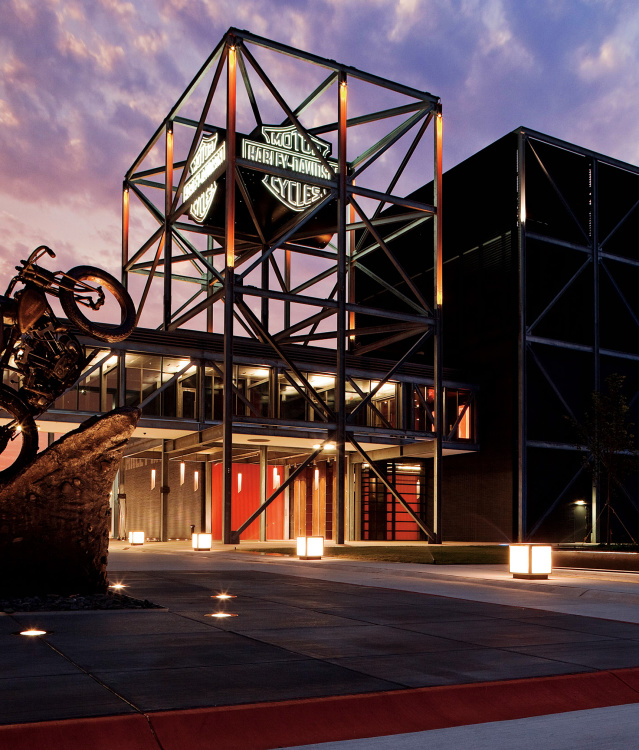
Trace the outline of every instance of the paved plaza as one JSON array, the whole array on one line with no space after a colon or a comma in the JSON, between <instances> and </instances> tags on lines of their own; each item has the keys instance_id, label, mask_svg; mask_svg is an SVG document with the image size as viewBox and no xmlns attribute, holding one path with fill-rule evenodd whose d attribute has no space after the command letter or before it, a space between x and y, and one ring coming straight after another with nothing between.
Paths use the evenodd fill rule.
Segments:
<instances>
[{"instance_id":1,"label":"paved plaza","mask_svg":"<svg viewBox=\"0 0 639 750\"><path fill-rule=\"evenodd\" d=\"M270 703L273 721L290 722L290 734L283 728L280 736L296 738L295 707L335 711L334 743L320 745L325 748L408 748L424 746L444 749L472 741L475 747L499 747L498 738L504 736L504 747L518 735L523 738L554 725L552 736L600 733L611 741L639 728L639 594L636 574L557 571L548 581L512 581L504 566L433 566L329 560L303 562L293 558L228 551L190 552L183 543L148 544L137 549L116 541L112 545L109 568L111 580L125 583L127 594L161 604L162 610L41 613L0 615L0 747L18 747L18 731L31 738L38 727L94 726L95 738L77 746L102 748L98 735L107 731L94 717L146 717L153 729L138 747L179 747L157 729L169 714L196 727L189 747L212 747L201 711L215 708L215 721L226 721L243 709L248 723L256 704ZM505 707L520 689L534 697L528 713L523 699L514 716L499 713L499 701L492 701L488 710L464 722L464 712L439 720L434 705L430 731L405 734L399 718L381 718L379 706L407 706L418 699L476 702L486 688L506 689ZM279 747L233 730L233 742L219 747ZM536 705L535 693L551 687L565 702ZM14 634L25 626L38 626L49 632L44 638L24 638ZM320 727L316 736L307 728L306 738L326 739ZM366 711L370 711L370 736L364 735ZM236 597L221 603L215 596L221 592ZM221 610L236 616L223 618L210 617ZM550 745L546 747L586 747L582 744ZM380 731L393 736L373 739Z\"/></svg>"}]
</instances>

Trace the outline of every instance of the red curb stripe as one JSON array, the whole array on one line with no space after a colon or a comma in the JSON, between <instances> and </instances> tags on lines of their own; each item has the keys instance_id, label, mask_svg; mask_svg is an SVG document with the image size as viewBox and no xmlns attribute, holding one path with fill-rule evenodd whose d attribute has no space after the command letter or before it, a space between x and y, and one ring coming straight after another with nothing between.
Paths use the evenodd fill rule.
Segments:
<instances>
[{"instance_id":1,"label":"red curb stripe","mask_svg":"<svg viewBox=\"0 0 639 750\"><path fill-rule=\"evenodd\" d=\"M84 750L158 750L159 746L145 717L139 714L125 714L113 716L10 725L0 726L0 750L70 750L75 747Z\"/></svg>"},{"instance_id":2,"label":"red curb stripe","mask_svg":"<svg viewBox=\"0 0 639 750\"><path fill-rule=\"evenodd\" d=\"M149 713L148 718L164 750L208 750L213 746L231 750L268 750L279 747L389 735L605 707L639 702L639 668L507 681L424 688L322 698ZM50 750L114 750L159 750L145 716L125 714L117 716L0 726L0 750L31 750L40 746Z\"/></svg>"},{"instance_id":3,"label":"red curb stripe","mask_svg":"<svg viewBox=\"0 0 639 750\"><path fill-rule=\"evenodd\" d=\"M393 691L349 696L154 713L148 715L164 750L207 750L213 741L225 750L269 750L273 748L388 735L536 716L639 702L639 693L610 671L564 676ZM639 683L639 669L619 671L630 673L625 678Z\"/></svg>"}]
</instances>

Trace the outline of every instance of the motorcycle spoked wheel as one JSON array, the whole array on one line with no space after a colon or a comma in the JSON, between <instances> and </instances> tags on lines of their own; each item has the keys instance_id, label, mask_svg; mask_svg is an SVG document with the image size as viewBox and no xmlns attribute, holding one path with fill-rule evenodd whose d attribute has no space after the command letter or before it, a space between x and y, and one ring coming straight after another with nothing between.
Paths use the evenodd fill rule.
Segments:
<instances>
[{"instance_id":1,"label":"motorcycle spoked wheel","mask_svg":"<svg viewBox=\"0 0 639 750\"><path fill-rule=\"evenodd\" d=\"M77 281L92 282L102 287L113 296L120 308L121 318L121 324L97 323L86 317L76 299L73 290L61 288L59 296L62 307L69 319L83 332L105 342L116 342L125 339L131 332L135 325L136 313L132 299L124 287L115 277L103 270L89 266L77 266L67 271L67 276ZM83 294L82 290L78 288L78 294Z\"/></svg>"},{"instance_id":2,"label":"motorcycle spoked wheel","mask_svg":"<svg viewBox=\"0 0 639 750\"><path fill-rule=\"evenodd\" d=\"M0 453L4 454L10 445L11 454L17 454L9 466L0 471L0 484L10 480L36 456L38 448L38 431L33 417L15 391L3 385L0 385L0 410L7 412L10 416L9 424L0 426Z\"/></svg>"}]
</instances>

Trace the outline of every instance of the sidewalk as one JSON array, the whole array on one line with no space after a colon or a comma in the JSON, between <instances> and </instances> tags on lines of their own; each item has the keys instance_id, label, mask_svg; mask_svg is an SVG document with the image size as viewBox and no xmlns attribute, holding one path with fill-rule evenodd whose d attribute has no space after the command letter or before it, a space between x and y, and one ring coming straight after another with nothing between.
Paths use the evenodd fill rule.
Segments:
<instances>
[{"instance_id":1,"label":"sidewalk","mask_svg":"<svg viewBox=\"0 0 639 750\"><path fill-rule=\"evenodd\" d=\"M613 710L606 707L639 703L639 579L633 574L557 571L549 581L512 581L504 566L439 566L328 560L314 561L230 551L191 552L184 543L158 543L135 547L113 542L109 566L111 580L126 583L126 593L162 604L165 610L0 615L0 748L34 747L46 736L46 747L195 748L270 748L424 730L450 732L450 727L581 710ZM220 607L212 596L223 590L236 596L223 609L238 616L219 620L208 616ZM12 635L25 625L38 625L50 632L40 640Z\"/></svg>"}]
</instances>

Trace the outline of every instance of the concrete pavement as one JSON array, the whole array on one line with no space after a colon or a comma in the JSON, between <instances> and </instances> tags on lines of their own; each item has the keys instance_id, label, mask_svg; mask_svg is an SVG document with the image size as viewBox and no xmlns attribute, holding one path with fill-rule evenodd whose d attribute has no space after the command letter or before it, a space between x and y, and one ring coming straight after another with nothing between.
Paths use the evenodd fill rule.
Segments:
<instances>
[{"instance_id":1,"label":"concrete pavement","mask_svg":"<svg viewBox=\"0 0 639 750\"><path fill-rule=\"evenodd\" d=\"M376 696L399 709L415 701L430 701L432 724L421 724L418 702L406 725L431 729L406 735L393 716L369 720L372 734L393 733L391 738L352 740L323 747L389 747L458 747L465 737L510 737L540 712L573 711L552 719L552 725L572 727L608 721L623 734L622 721L636 734L639 686L639 591L635 574L558 571L548 581L514 582L503 566L431 566L347 561L327 558L316 562L222 550L193 553L182 543L147 544L140 548L117 542L111 545L109 569L112 581L122 580L128 593L164 605L162 611L21 614L0 616L0 722L7 726L27 722L30 732L50 720L94 721L97 716L144 717L156 733L169 712L182 712L176 721L215 706L217 724L242 710L257 727L254 706L268 700L271 715L295 725L295 711L321 711L328 699L348 733L330 738L365 737L367 707ZM491 685L497 691L504 684L512 686L477 715L462 702L447 724L436 718L453 694L476 706ZM23 624L43 626L50 633L39 641L13 635ZM544 695L529 713L521 713L521 700L512 700L517 690ZM346 700L363 711L360 727L349 727L349 712L338 711ZM495 707L511 705L518 720L489 724L491 718L513 718L509 713L494 715ZM238 597L223 605L211 597L223 590ZM247 735L247 743L227 747L283 747L257 744ZM218 608L236 616L223 619L210 617ZM317 735L305 734L305 741L326 738L320 725ZM0 726L0 746L9 735ZM202 728L211 717L198 713ZM230 735L239 741L237 726Z\"/></svg>"}]
</instances>

